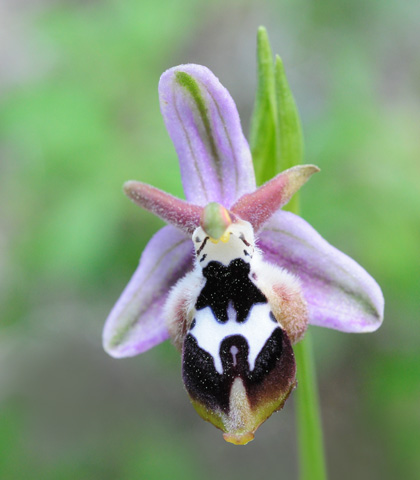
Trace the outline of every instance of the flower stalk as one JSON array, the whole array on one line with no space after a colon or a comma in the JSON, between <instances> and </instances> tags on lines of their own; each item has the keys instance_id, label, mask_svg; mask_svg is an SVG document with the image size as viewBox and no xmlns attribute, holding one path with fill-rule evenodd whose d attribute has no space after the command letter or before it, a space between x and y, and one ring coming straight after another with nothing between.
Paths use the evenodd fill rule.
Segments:
<instances>
[{"instance_id":1,"label":"flower stalk","mask_svg":"<svg viewBox=\"0 0 420 480\"><path fill-rule=\"evenodd\" d=\"M298 431L298 439L300 480L326 480L327 478L323 438L323 434L319 404L317 382L312 344L311 332L307 331L304 338L300 342L295 345L294 350L297 369L298 387L296 393L296 412Z\"/></svg>"}]
</instances>

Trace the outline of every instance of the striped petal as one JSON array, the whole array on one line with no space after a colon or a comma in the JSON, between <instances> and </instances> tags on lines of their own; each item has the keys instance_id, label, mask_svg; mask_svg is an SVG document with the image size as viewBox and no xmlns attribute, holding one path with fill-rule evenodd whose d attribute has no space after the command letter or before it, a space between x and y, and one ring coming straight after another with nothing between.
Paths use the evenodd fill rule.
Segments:
<instances>
[{"instance_id":1,"label":"striped petal","mask_svg":"<svg viewBox=\"0 0 420 480\"><path fill-rule=\"evenodd\" d=\"M157 232L152 238L146 247L141 257L139 266L111 312L104 327L103 338L104 349L112 356L119 358L133 356L145 351L167 339L169 335L165 323L163 308L170 289L192 266L192 243L190 239L177 229L171 226L166 226Z\"/></svg>"},{"instance_id":2,"label":"striped petal","mask_svg":"<svg viewBox=\"0 0 420 480\"><path fill-rule=\"evenodd\" d=\"M261 232L259 238L259 246L262 250L267 261L285 268L300 278L304 295L308 303L309 323L348 332L368 332L376 330L381 324L383 319L384 299L380 288L376 282L362 267L349 257L332 246L325 240L303 219L289 212L279 211L272 217Z\"/></svg>"},{"instance_id":3,"label":"striped petal","mask_svg":"<svg viewBox=\"0 0 420 480\"><path fill-rule=\"evenodd\" d=\"M255 178L249 146L242 132L239 116L235 104L228 92L210 70L202 66L190 64L175 67L166 71L160 79L159 90L161 109L167 129L176 149L179 159L184 190L187 200L201 206L215 201L228 208L241 196L255 190Z\"/></svg>"}]
</instances>

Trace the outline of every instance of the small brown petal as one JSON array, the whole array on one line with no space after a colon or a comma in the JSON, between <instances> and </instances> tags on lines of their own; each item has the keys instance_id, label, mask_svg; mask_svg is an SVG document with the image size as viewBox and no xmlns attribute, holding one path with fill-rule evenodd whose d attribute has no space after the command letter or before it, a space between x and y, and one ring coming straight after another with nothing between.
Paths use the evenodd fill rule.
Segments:
<instances>
[{"instance_id":1,"label":"small brown petal","mask_svg":"<svg viewBox=\"0 0 420 480\"><path fill-rule=\"evenodd\" d=\"M188 235L192 235L193 231L199 226L203 207L198 206L177 198L163 191L144 183L136 181L129 181L124 184L124 192L134 203L158 216L168 223L182 230Z\"/></svg>"},{"instance_id":2,"label":"small brown petal","mask_svg":"<svg viewBox=\"0 0 420 480\"><path fill-rule=\"evenodd\" d=\"M307 180L320 169L314 165L299 165L284 171L251 193L243 195L232 207L231 211L236 214L242 219L251 223L256 233L270 217L280 208L285 205Z\"/></svg>"}]
</instances>

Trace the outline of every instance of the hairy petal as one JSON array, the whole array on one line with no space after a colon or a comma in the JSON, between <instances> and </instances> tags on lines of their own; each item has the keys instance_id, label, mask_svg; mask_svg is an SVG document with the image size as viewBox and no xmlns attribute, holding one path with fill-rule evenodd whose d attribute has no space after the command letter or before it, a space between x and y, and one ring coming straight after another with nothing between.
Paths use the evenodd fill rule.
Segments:
<instances>
[{"instance_id":1,"label":"hairy petal","mask_svg":"<svg viewBox=\"0 0 420 480\"><path fill-rule=\"evenodd\" d=\"M315 173L319 171L319 168L313 165L299 165L284 171L263 185L253 192L242 196L233 206L231 210L242 219L251 223L255 231L258 231L269 218L280 208L288 202L291 198L310 177Z\"/></svg>"},{"instance_id":2,"label":"hairy petal","mask_svg":"<svg viewBox=\"0 0 420 480\"><path fill-rule=\"evenodd\" d=\"M170 289L192 266L192 241L173 226L166 226L157 232L152 238L146 247L141 257L139 266L111 312L104 327L103 338L104 349L112 356L119 358L133 356L145 351L167 339L169 335L165 323L163 308Z\"/></svg>"},{"instance_id":3,"label":"hairy petal","mask_svg":"<svg viewBox=\"0 0 420 480\"><path fill-rule=\"evenodd\" d=\"M192 235L195 229L199 226L203 208L180 199L147 184L136 181L129 181L124 184L124 192L134 203L158 216L170 224L180 229L188 235Z\"/></svg>"},{"instance_id":4,"label":"hairy petal","mask_svg":"<svg viewBox=\"0 0 420 480\"><path fill-rule=\"evenodd\" d=\"M280 211L273 216L260 234L259 245L267 261L281 266L300 277L305 298L308 302L309 316L309 323L348 332L368 332L376 330L381 324L383 319L384 299L380 288L376 282L362 267L349 257L332 246L325 240L304 220L289 212Z\"/></svg>"},{"instance_id":5,"label":"hairy petal","mask_svg":"<svg viewBox=\"0 0 420 480\"><path fill-rule=\"evenodd\" d=\"M176 149L179 159L184 190L187 200L202 206L214 200L229 208L238 197L255 190L255 180L250 150L241 128L239 116L233 100L228 92L210 70L200 65L187 64L168 69L160 78L159 90L161 109L167 129Z\"/></svg>"}]
</instances>

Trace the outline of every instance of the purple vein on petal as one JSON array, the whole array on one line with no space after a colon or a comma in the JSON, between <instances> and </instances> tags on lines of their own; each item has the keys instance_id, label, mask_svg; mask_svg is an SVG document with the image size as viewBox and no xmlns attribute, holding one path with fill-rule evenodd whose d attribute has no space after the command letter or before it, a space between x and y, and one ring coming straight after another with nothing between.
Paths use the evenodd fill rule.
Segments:
<instances>
[{"instance_id":1,"label":"purple vein on petal","mask_svg":"<svg viewBox=\"0 0 420 480\"><path fill-rule=\"evenodd\" d=\"M228 131L225 121L220 110L220 108L213 95L206 87L207 92L212 99L216 108L220 121L221 122L229 145L230 153L234 161L235 179L236 191L235 189L236 194L235 197L238 198L239 183L238 164L238 160L235 151L233 147L231 138Z\"/></svg>"},{"instance_id":2,"label":"purple vein on petal","mask_svg":"<svg viewBox=\"0 0 420 480\"><path fill-rule=\"evenodd\" d=\"M201 188L202 192L206 192L206 186L200 170L198 164L197 158L194 150L192 144L190 137L188 133L188 129L186 129L183 121L182 120L176 100L176 91L177 90L173 89L172 94L172 99L175 111L179 124L181 127L188 145L189 152L193 160L194 168L200 184L197 188Z\"/></svg>"},{"instance_id":3,"label":"purple vein on petal","mask_svg":"<svg viewBox=\"0 0 420 480\"><path fill-rule=\"evenodd\" d=\"M249 147L242 132L235 104L227 91L207 68L197 65L182 65L169 70L162 75L159 87L161 110L169 133L173 142L179 158L184 189L187 200L202 206L212 201L220 203L229 208L238 197L255 189L255 180Z\"/></svg>"}]
</instances>

